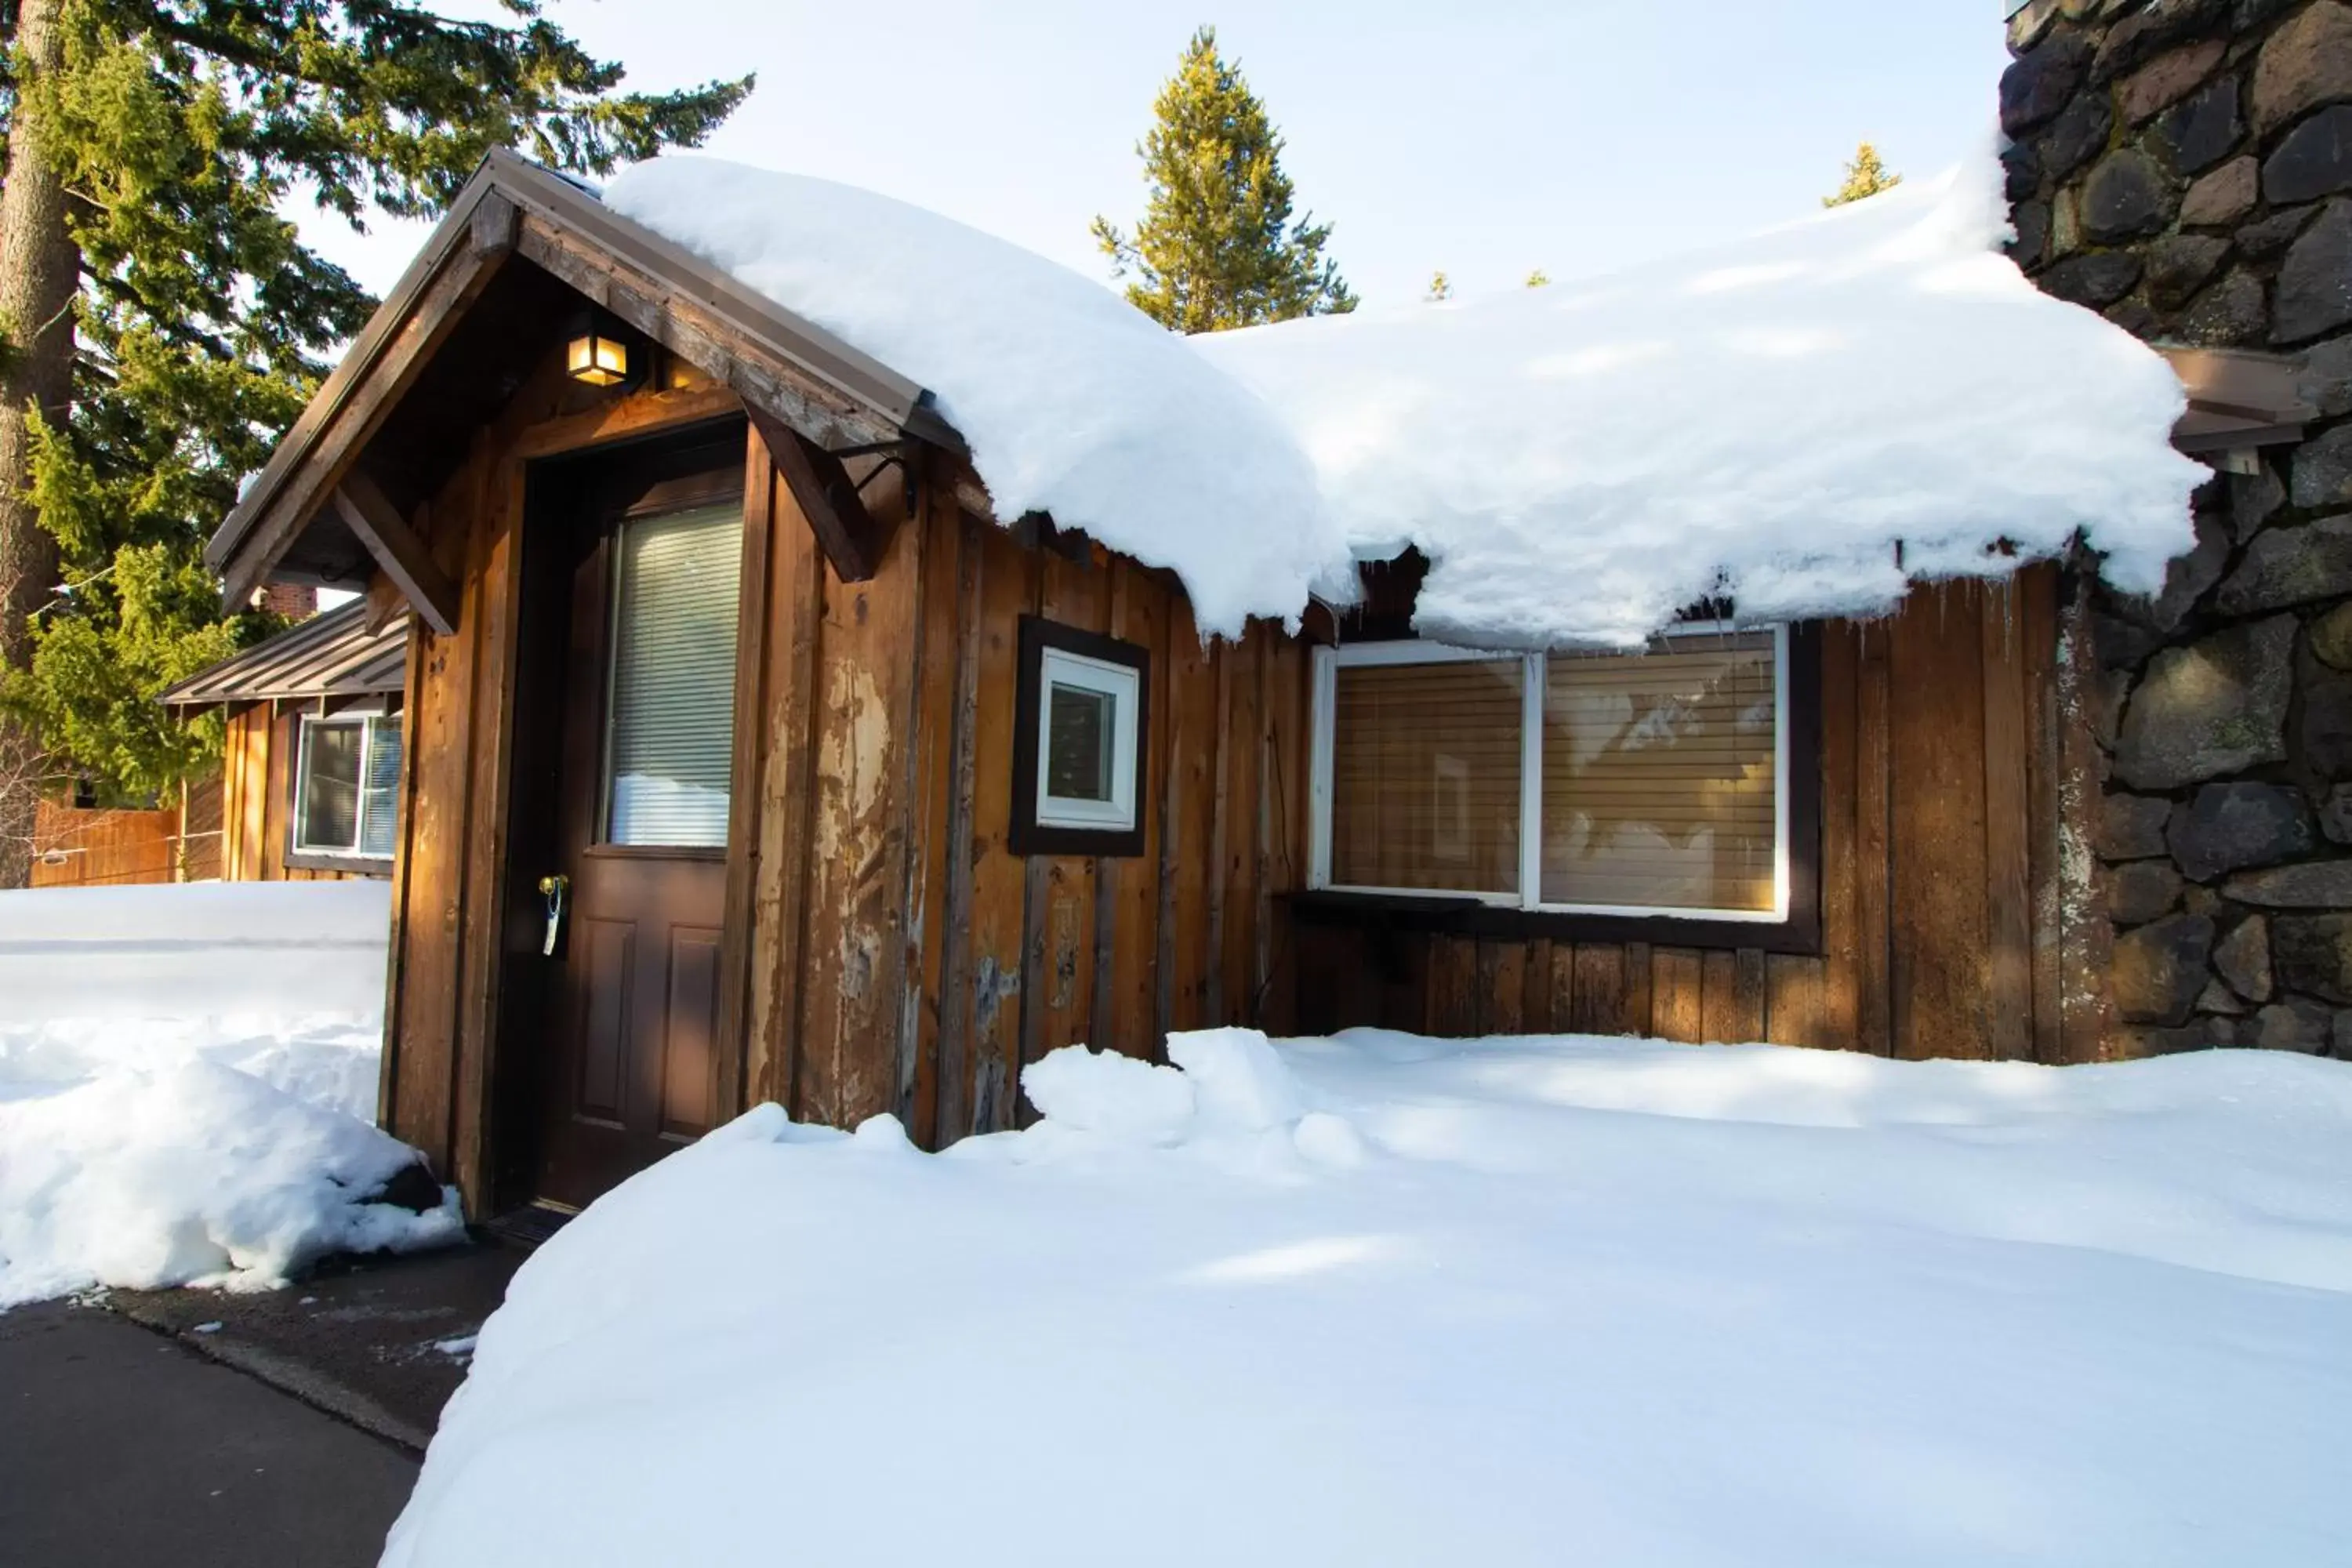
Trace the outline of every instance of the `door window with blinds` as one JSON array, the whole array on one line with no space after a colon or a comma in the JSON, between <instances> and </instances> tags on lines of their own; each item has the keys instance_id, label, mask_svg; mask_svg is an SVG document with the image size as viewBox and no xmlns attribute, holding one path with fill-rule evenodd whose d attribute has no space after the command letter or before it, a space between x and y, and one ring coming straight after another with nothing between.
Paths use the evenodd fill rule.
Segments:
<instances>
[{"instance_id":1,"label":"door window with blinds","mask_svg":"<svg viewBox=\"0 0 2352 1568\"><path fill-rule=\"evenodd\" d=\"M1787 629L1697 628L1662 637L1639 653L1499 655L1414 643L1378 643L1317 650L1314 879L1318 887L1403 894L1459 894L1506 906L1636 916L1677 915L1742 921L1780 921L1788 915Z\"/></svg>"},{"instance_id":2,"label":"door window with blinds","mask_svg":"<svg viewBox=\"0 0 2352 1568\"><path fill-rule=\"evenodd\" d=\"M725 848L731 792L735 671L742 520L740 501L727 501L624 519L614 540L604 839L614 845L708 849Z\"/></svg>"},{"instance_id":3,"label":"door window with blinds","mask_svg":"<svg viewBox=\"0 0 2352 1568\"><path fill-rule=\"evenodd\" d=\"M387 860L394 855L398 787L402 752L401 721L397 714L306 716L301 721L290 848L297 853Z\"/></svg>"}]
</instances>

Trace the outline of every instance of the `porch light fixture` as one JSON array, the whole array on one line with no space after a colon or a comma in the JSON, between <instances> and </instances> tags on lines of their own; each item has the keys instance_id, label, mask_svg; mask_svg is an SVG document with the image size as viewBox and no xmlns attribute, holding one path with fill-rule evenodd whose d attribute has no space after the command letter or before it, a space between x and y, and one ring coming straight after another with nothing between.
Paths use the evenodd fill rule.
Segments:
<instances>
[{"instance_id":1,"label":"porch light fixture","mask_svg":"<svg viewBox=\"0 0 2352 1568\"><path fill-rule=\"evenodd\" d=\"M628 347L615 331L614 323L600 312L585 312L573 322L566 351L566 373L572 379L599 387L619 384L629 378L630 371Z\"/></svg>"}]
</instances>

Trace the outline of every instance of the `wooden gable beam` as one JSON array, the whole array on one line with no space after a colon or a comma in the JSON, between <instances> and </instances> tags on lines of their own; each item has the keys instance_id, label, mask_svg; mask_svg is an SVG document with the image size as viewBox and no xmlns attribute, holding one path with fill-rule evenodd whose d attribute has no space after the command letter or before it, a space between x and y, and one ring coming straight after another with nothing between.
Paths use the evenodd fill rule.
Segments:
<instances>
[{"instance_id":1,"label":"wooden gable beam","mask_svg":"<svg viewBox=\"0 0 2352 1568\"><path fill-rule=\"evenodd\" d=\"M224 605L240 608L291 544L295 537L417 379L513 250L520 217L513 203L492 189L482 193L461 229L440 234L403 279L394 294L302 414L255 484L269 498L257 525L222 559L208 559L224 578Z\"/></svg>"},{"instance_id":2,"label":"wooden gable beam","mask_svg":"<svg viewBox=\"0 0 2352 1568\"><path fill-rule=\"evenodd\" d=\"M415 532L383 492L362 471L347 473L332 496L333 504L344 522L405 600L439 635L450 635L457 629L460 604L458 589L433 560L424 541Z\"/></svg>"},{"instance_id":3,"label":"wooden gable beam","mask_svg":"<svg viewBox=\"0 0 2352 1568\"><path fill-rule=\"evenodd\" d=\"M776 468L841 582L866 582L876 575L895 528L895 520L877 520L867 507L838 458L765 409L751 404L747 410Z\"/></svg>"}]
</instances>

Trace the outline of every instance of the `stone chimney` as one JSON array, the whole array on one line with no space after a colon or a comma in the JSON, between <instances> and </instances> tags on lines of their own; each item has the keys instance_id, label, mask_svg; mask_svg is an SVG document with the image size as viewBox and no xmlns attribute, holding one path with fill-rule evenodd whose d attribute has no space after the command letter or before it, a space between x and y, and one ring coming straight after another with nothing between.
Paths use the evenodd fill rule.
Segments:
<instances>
[{"instance_id":1,"label":"stone chimney","mask_svg":"<svg viewBox=\"0 0 2352 1568\"><path fill-rule=\"evenodd\" d=\"M2216 1044L2352 1054L2352 5L2344 0L2030 0L2012 15L2000 100L2017 260L2048 293L2086 306L2153 342L2291 356L2300 409L2235 453L2198 499L2198 542L2156 600L2132 600L2089 584L2103 797L2091 834L2115 930L2109 1055L2126 1057Z\"/></svg>"}]
</instances>

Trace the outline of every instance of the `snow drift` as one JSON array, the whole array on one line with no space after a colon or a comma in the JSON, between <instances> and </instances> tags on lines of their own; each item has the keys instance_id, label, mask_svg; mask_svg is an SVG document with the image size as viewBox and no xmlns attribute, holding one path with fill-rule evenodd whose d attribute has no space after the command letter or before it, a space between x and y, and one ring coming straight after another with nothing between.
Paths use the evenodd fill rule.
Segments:
<instances>
[{"instance_id":1,"label":"snow drift","mask_svg":"<svg viewBox=\"0 0 2352 1568\"><path fill-rule=\"evenodd\" d=\"M1643 1564L2320 1563L2341 1550L2339 1458L2352 1432L2352 1070L2298 1056L2224 1052L2090 1068L1889 1061L1779 1047L1694 1047L1572 1037L1446 1043L1371 1032L1275 1045L1244 1030L1175 1039L1176 1069L1067 1049L1028 1070L1038 1124L923 1155L884 1117L849 1134L795 1125L765 1106L608 1194L528 1262L488 1326L383 1560L392 1568L544 1563L1160 1564Z\"/></svg>"},{"instance_id":2,"label":"snow drift","mask_svg":"<svg viewBox=\"0 0 2352 1568\"><path fill-rule=\"evenodd\" d=\"M274 1282L326 1251L433 1246L462 1234L453 1196L426 1215L365 1200L417 1155L373 1127L388 902L383 884L349 881L52 889L0 893L0 1308L100 1284L142 1288L192 1282L247 1286Z\"/></svg>"},{"instance_id":3,"label":"snow drift","mask_svg":"<svg viewBox=\"0 0 2352 1568\"><path fill-rule=\"evenodd\" d=\"M2086 534L2118 588L2156 592L2168 560L2192 543L2188 496L2208 473L2168 444L2185 395L2162 358L2097 315L2041 294L1996 247L2007 232L1997 164L1988 156L1951 173L1676 262L1463 303L1360 312L1192 339L1174 338L1090 279L950 220L853 187L693 157L663 157L624 173L605 201L923 384L967 440L1002 521L1035 510L1183 577L1202 626L1231 635L1248 615L1296 618L1313 587L1346 595L1351 562L1419 547L1435 563L1418 611L1422 630L1484 645L1634 644L1700 598L1729 595L1746 620L1883 613L1916 576L1997 575Z\"/></svg>"}]
</instances>

